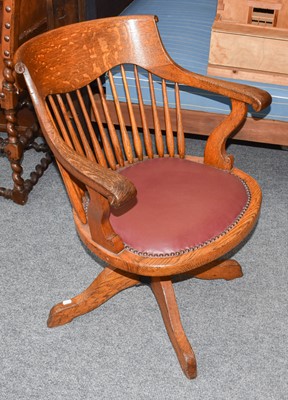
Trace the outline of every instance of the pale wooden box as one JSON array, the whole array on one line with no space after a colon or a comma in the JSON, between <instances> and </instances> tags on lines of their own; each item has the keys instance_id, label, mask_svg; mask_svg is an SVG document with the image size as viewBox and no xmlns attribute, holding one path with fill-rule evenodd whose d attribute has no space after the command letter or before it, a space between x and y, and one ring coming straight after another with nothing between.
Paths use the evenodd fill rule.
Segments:
<instances>
[{"instance_id":1,"label":"pale wooden box","mask_svg":"<svg viewBox=\"0 0 288 400\"><path fill-rule=\"evenodd\" d=\"M208 69L209 74L224 77L272 83L284 85L288 85L288 0L265 1L229 0L218 0L217 14L212 28Z\"/></svg>"}]
</instances>

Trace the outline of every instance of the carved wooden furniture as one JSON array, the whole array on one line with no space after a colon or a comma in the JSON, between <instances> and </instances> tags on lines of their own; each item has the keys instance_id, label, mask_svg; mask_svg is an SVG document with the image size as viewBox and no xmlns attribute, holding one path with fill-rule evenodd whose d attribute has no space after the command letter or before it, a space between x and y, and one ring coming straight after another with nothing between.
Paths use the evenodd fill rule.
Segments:
<instances>
[{"instance_id":1,"label":"carved wooden furniture","mask_svg":"<svg viewBox=\"0 0 288 400\"><path fill-rule=\"evenodd\" d=\"M93 19L89 17L92 15L96 18L102 18L111 16L115 16L119 14L134 0L116 0L118 1L110 0L88 0L87 2L86 0L87 14L89 18L89 19Z\"/></svg>"},{"instance_id":2,"label":"carved wooden furniture","mask_svg":"<svg viewBox=\"0 0 288 400\"><path fill-rule=\"evenodd\" d=\"M25 90L21 90L15 79L13 60L15 50L24 42L38 34L58 26L78 21L83 16L84 8L84 0L29 0L29 2L22 0L1 0L0 5L1 43L1 55L2 61L0 71L1 83L0 103L1 109L0 128L3 133L0 138L0 152L6 155L11 165L12 179L12 188L0 187L0 195L19 204L25 204L30 192L51 161L51 157L48 152L36 166L29 178L24 180L22 176L23 170L22 162L24 152L32 148L38 151L47 151L47 146L40 140L36 140L41 134L28 96Z\"/></svg>"},{"instance_id":3,"label":"carved wooden furniture","mask_svg":"<svg viewBox=\"0 0 288 400\"><path fill-rule=\"evenodd\" d=\"M47 9L48 25L50 29L71 24L72 23L85 20L86 16L85 14L86 12L85 7L86 9L86 0L46 0L47 4Z\"/></svg>"},{"instance_id":4,"label":"carved wooden furniture","mask_svg":"<svg viewBox=\"0 0 288 400\"><path fill-rule=\"evenodd\" d=\"M31 40L18 50L15 57L16 71L25 78L43 133L56 158L71 201L77 231L87 247L108 264L85 292L52 307L48 322L50 328L71 322L74 318L96 308L120 291L143 282L150 285L159 305L166 328L182 368L188 379L196 376L195 356L182 327L172 283L172 279L184 273L200 279L232 279L242 276L241 267L236 261L219 259L243 240L254 227L259 213L262 192L254 179L233 166L233 157L226 154L225 143L232 131L243 122L249 103L257 110L267 106L271 100L268 93L252 87L230 83L194 74L175 64L163 47L154 16L138 16L109 18L86 22L52 31ZM204 159L186 154L179 87L180 83L223 94L231 99L232 112L213 132L207 140ZM119 64L125 82L127 103L132 130L126 126L110 69ZM139 66L149 71L151 106L154 122L153 132L148 128L139 79ZM138 131L126 78L126 70L133 68L138 87L139 110L144 130ZM114 98L114 108L118 121L115 127L107 104L101 77L105 72L110 76ZM161 78L164 106L160 109L155 102L154 79ZM175 111L170 109L167 99L167 86L174 88L177 107ZM173 134L170 115L176 113L177 129ZM165 120L166 132L160 130L159 119Z\"/></svg>"},{"instance_id":5,"label":"carved wooden furniture","mask_svg":"<svg viewBox=\"0 0 288 400\"><path fill-rule=\"evenodd\" d=\"M212 29L210 51L208 69L208 73L214 75L239 79L248 79L254 81L276 83L283 85L288 85L288 0L219 0L217 8L217 14Z\"/></svg>"}]
</instances>

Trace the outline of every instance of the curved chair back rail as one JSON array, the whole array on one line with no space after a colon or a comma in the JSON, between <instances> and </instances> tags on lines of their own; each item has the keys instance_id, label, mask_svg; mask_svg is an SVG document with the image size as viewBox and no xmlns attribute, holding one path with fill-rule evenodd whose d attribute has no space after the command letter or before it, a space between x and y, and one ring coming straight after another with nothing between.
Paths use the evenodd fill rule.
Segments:
<instances>
[{"instance_id":1,"label":"curved chair back rail","mask_svg":"<svg viewBox=\"0 0 288 400\"><path fill-rule=\"evenodd\" d=\"M271 99L267 92L246 85L236 84L191 73L178 66L170 57L164 48L156 26L157 18L151 15L135 16L99 19L96 25L94 21L87 21L81 24L63 27L55 32L51 32L37 40L29 42L29 61L22 52L21 58L30 71L32 79L35 72L38 78L43 74L40 94L44 96L50 93L58 93L82 87L117 65L124 64L134 64L142 67L166 79L193 86L206 90L213 91L250 104L258 111L270 104ZM64 51L66 56L72 61L66 73L60 67ZM85 46L81 46L81 35L86 41ZM73 54L73 49L77 51L77 60ZM45 66L41 61L41 57L45 57ZM105 40L103 40L103 32L105 32ZM69 39L69 46L66 45Z\"/></svg>"}]
</instances>

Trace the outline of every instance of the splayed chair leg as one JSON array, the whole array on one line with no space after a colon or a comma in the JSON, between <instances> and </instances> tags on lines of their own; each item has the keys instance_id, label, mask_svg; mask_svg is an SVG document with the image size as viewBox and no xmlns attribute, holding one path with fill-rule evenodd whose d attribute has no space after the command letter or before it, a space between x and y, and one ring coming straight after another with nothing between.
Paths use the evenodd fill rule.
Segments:
<instances>
[{"instance_id":1,"label":"splayed chair leg","mask_svg":"<svg viewBox=\"0 0 288 400\"><path fill-rule=\"evenodd\" d=\"M113 267L108 266L97 277L88 288L78 295L70 299L56 305L51 309L47 324L48 324L48 327L54 327L66 324L70 322L75 318L91 311L98 307L118 293L123 290L136 285L140 283L140 278L136 275L125 273Z\"/></svg>"},{"instance_id":2,"label":"splayed chair leg","mask_svg":"<svg viewBox=\"0 0 288 400\"><path fill-rule=\"evenodd\" d=\"M196 278L207 280L220 279L231 280L242 277L243 273L240 265L237 261L230 259L232 260L220 260L214 261L200 268L196 271L191 271L191 276L192 274Z\"/></svg>"},{"instance_id":3,"label":"splayed chair leg","mask_svg":"<svg viewBox=\"0 0 288 400\"><path fill-rule=\"evenodd\" d=\"M160 308L166 329L179 361L181 367L187 378L191 379L195 378L197 374L196 359L193 351L184 331L180 318L180 316L175 294L171 280L158 278L152 278L151 283L151 287Z\"/></svg>"}]
</instances>

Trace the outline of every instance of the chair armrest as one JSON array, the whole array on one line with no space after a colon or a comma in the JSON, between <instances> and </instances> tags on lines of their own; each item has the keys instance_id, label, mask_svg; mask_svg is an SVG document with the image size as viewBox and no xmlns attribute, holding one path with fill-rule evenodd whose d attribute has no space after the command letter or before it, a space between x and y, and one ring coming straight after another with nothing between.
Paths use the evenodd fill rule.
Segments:
<instances>
[{"instance_id":1,"label":"chair armrest","mask_svg":"<svg viewBox=\"0 0 288 400\"><path fill-rule=\"evenodd\" d=\"M132 182L125 177L118 173L89 160L81 155L77 154L74 150L67 146L65 142L60 138L54 135L52 143L49 136L47 142L51 148L56 158L64 168L81 182L102 195L106 198L111 206L118 208L128 201L136 196L136 189Z\"/></svg>"},{"instance_id":2,"label":"chair armrest","mask_svg":"<svg viewBox=\"0 0 288 400\"><path fill-rule=\"evenodd\" d=\"M179 66L175 65L178 71L178 83L187 84L187 85L196 87L210 92L219 94L235 100L241 101L252 106L255 111L258 112L269 106L272 100L271 95L267 92L256 87L235 82L226 81L221 79L206 76L194 73Z\"/></svg>"},{"instance_id":3,"label":"chair armrest","mask_svg":"<svg viewBox=\"0 0 288 400\"><path fill-rule=\"evenodd\" d=\"M267 92L254 86L246 85L234 82L230 82L218 79L207 77L202 77L206 83L206 79L209 87L207 90L218 93L229 98L245 102L246 104L250 104L256 112L258 112L266 108L270 105L272 100L271 95Z\"/></svg>"},{"instance_id":4,"label":"chair armrest","mask_svg":"<svg viewBox=\"0 0 288 400\"><path fill-rule=\"evenodd\" d=\"M251 86L233 82L230 82L193 73L175 64L176 71L174 71L174 77L177 76L177 82L214 93L216 93L230 98L231 104L231 112L224 119L210 134L206 144L204 155L204 163L226 170L231 170L233 167L234 157L226 154L226 142L229 136L237 129L238 129L245 120L247 113L247 105L251 105L255 111L260 111L270 105L272 99L269 93L261 89Z\"/></svg>"}]
</instances>

